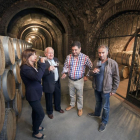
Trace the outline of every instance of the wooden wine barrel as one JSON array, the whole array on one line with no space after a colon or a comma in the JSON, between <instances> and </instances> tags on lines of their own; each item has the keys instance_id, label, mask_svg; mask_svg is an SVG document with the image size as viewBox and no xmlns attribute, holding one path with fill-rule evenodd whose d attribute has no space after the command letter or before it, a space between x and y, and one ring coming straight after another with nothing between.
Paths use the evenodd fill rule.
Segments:
<instances>
[{"instance_id":1,"label":"wooden wine barrel","mask_svg":"<svg viewBox=\"0 0 140 140\"><path fill-rule=\"evenodd\" d=\"M14 48L15 52L15 60L17 60L21 58L20 48L18 39L14 38L12 38Z\"/></svg>"},{"instance_id":2,"label":"wooden wine barrel","mask_svg":"<svg viewBox=\"0 0 140 140\"><path fill-rule=\"evenodd\" d=\"M21 84L19 86L19 91L21 95L22 98L26 97L25 96L25 86L22 80L21 79Z\"/></svg>"},{"instance_id":3,"label":"wooden wine barrel","mask_svg":"<svg viewBox=\"0 0 140 140\"><path fill-rule=\"evenodd\" d=\"M24 41L24 50L28 49L27 48L27 43L28 42Z\"/></svg>"},{"instance_id":4,"label":"wooden wine barrel","mask_svg":"<svg viewBox=\"0 0 140 140\"><path fill-rule=\"evenodd\" d=\"M2 88L5 99L5 101L9 101L14 99L15 95L15 88L16 88L14 75L12 70L6 69L5 70L2 76Z\"/></svg>"},{"instance_id":5,"label":"wooden wine barrel","mask_svg":"<svg viewBox=\"0 0 140 140\"><path fill-rule=\"evenodd\" d=\"M27 48L26 41L24 40L22 40L23 48L23 50L26 50Z\"/></svg>"},{"instance_id":6,"label":"wooden wine barrel","mask_svg":"<svg viewBox=\"0 0 140 140\"><path fill-rule=\"evenodd\" d=\"M113 53L111 58L113 59L118 63L122 65L131 66L132 56L132 54L130 53L125 53L124 51L122 52Z\"/></svg>"},{"instance_id":7,"label":"wooden wine barrel","mask_svg":"<svg viewBox=\"0 0 140 140\"><path fill-rule=\"evenodd\" d=\"M20 49L20 53L22 53L24 49L23 50L23 45L22 40L18 39Z\"/></svg>"},{"instance_id":8,"label":"wooden wine barrel","mask_svg":"<svg viewBox=\"0 0 140 140\"><path fill-rule=\"evenodd\" d=\"M120 78L128 78L129 74L129 67L128 66L120 65L119 66L119 72Z\"/></svg>"},{"instance_id":9,"label":"wooden wine barrel","mask_svg":"<svg viewBox=\"0 0 140 140\"><path fill-rule=\"evenodd\" d=\"M25 47L24 42L25 41L21 40L23 48L23 52L25 49Z\"/></svg>"},{"instance_id":10,"label":"wooden wine barrel","mask_svg":"<svg viewBox=\"0 0 140 140\"><path fill-rule=\"evenodd\" d=\"M125 56L123 60L126 62L122 64L125 64L123 65L131 66L132 58L133 51L123 51L124 54L125 52Z\"/></svg>"},{"instance_id":11,"label":"wooden wine barrel","mask_svg":"<svg viewBox=\"0 0 140 140\"><path fill-rule=\"evenodd\" d=\"M10 108L6 108L5 111L6 109L5 113L5 117L4 124L2 130L0 134L0 140L15 140L16 132L16 116L14 110Z\"/></svg>"},{"instance_id":12,"label":"wooden wine barrel","mask_svg":"<svg viewBox=\"0 0 140 140\"><path fill-rule=\"evenodd\" d=\"M13 108L15 112L16 116L20 116L22 109L22 98L20 92L19 94L19 89L16 89L16 91L15 98L11 101L9 101L6 105L7 108Z\"/></svg>"},{"instance_id":13,"label":"wooden wine barrel","mask_svg":"<svg viewBox=\"0 0 140 140\"><path fill-rule=\"evenodd\" d=\"M0 133L3 127L5 114L5 102L3 94L1 90L0 91Z\"/></svg>"},{"instance_id":14,"label":"wooden wine barrel","mask_svg":"<svg viewBox=\"0 0 140 140\"><path fill-rule=\"evenodd\" d=\"M12 70L15 78L16 84L20 84L21 82L20 72L20 68L18 64L18 62L17 62L13 65L11 65L10 69Z\"/></svg>"},{"instance_id":15,"label":"wooden wine barrel","mask_svg":"<svg viewBox=\"0 0 140 140\"><path fill-rule=\"evenodd\" d=\"M20 58L17 62L20 68L22 61Z\"/></svg>"},{"instance_id":16,"label":"wooden wine barrel","mask_svg":"<svg viewBox=\"0 0 140 140\"><path fill-rule=\"evenodd\" d=\"M0 75L2 75L4 71L5 67L5 55L3 45L0 39Z\"/></svg>"},{"instance_id":17,"label":"wooden wine barrel","mask_svg":"<svg viewBox=\"0 0 140 140\"><path fill-rule=\"evenodd\" d=\"M126 53L124 58L123 59L125 62L122 64L129 66L131 66L132 59L132 55L130 54L128 54Z\"/></svg>"},{"instance_id":18,"label":"wooden wine barrel","mask_svg":"<svg viewBox=\"0 0 140 140\"><path fill-rule=\"evenodd\" d=\"M122 52L117 52L115 55L115 59L117 63L122 64L123 56Z\"/></svg>"},{"instance_id":19,"label":"wooden wine barrel","mask_svg":"<svg viewBox=\"0 0 140 140\"><path fill-rule=\"evenodd\" d=\"M15 53L12 41L10 37L6 36L0 36L1 41L3 45L5 56L5 66L7 66L15 63Z\"/></svg>"}]
</instances>

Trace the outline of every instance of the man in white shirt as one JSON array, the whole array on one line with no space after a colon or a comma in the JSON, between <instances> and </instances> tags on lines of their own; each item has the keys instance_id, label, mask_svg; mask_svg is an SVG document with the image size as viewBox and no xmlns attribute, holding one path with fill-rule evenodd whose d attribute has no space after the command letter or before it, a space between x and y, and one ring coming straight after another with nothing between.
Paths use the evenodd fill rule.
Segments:
<instances>
[{"instance_id":1,"label":"man in white shirt","mask_svg":"<svg viewBox=\"0 0 140 140\"><path fill-rule=\"evenodd\" d=\"M53 96L54 98L54 104L55 110L61 113L65 113L64 112L61 108L61 94L60 83L58 69L58 63L59 63L57 58L54 57L54 51L52 47L48 47L46 48L44 53L47 58L47 61L45 62L47 66L46 65L46 69L42 79L43 83L43 91L45 92L46 106L46 111L48 115L49 118L52 119L53 119Z\"/></svg>"}]
</instances>

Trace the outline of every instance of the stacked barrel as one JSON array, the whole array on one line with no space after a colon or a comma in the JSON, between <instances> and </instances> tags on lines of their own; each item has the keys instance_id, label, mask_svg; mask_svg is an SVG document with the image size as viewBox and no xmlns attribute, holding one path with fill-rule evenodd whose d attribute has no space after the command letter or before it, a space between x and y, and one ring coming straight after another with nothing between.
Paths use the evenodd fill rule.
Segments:
<instances>
[{"instance_id":1,"label":"stacked barrel","mask_svg":"<svg viewBox=\"0 0 140 140\"><path fill-rule=\"evenodd\" d=\"M132 62L132 51L122 51L124 52L121 52L113 53L111 56L112 60L113 59L118 63L119 67L120 77L121 79L128 78L129 74L129 70ZM139 55L138 57L136 53L135 58L135 64L136 62L139 67L140 64L140 60ZM139 72L140 68L138 68L138 74L140 71Z\"/></svg>"},{"instance_id":2,"label":"stacked barrel","mask_svg":"<svg viewBox=\"0 0 140 140\"><path fill-rule=\"evenodd\" d=\"M129 77L129 70L131 65L132 59L132 51L127 52L125 51L121 52L113 53L111 56L112 60L113 59L118 63L119 69L120 78L123 79L125 79Z\"/></svg>"},{"instance_id":3,"label":"stacked barrel","mask_svg":"<svg viewBox=\"0 0 140 140\"><path fill-rule=\"evenodd\" d=\"M31 47L31 45L26 42L25 41L14 38L11 38L7 36L0 36L0 140L13 140L15 139L16 129L16 123L17 117L18 119L20 115L22 110L22 99L24 98L25 94L25 88L20 76L20 72L21 56L22 51L26 49Z\"/></svg>"}]
</instances>

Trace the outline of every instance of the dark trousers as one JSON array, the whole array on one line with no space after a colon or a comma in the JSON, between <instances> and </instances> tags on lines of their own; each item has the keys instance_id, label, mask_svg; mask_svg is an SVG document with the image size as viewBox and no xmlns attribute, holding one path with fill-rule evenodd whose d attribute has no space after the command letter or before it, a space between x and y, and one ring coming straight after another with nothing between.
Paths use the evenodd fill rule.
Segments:
<instances>
[{"instance_id":1,"label":"dark trousers","mask_svg":"<svg viewBox=\"0 0 140 140\"><path fill-rule=\"evenodd\" d=\"M45 115L44 111L43 110L42 106L40 102L40 100L36 100L38 101L29 101L29 103L32 108L32 120L33 130L33 134L38 134L39 132L39 127L41 124Z\"/></svg>"},{"instance_id":2,"label":"dark trousers","mask_svg":"<svg viewBox=\"0 0 140 140\"><path fill-rule=\"evenodd\" d=\"M61 94L60 87L58 82L56 82L55 85L55 89L53 93L49 93L45 92L46 106L46 110L48 115L53 114L53 95L54 97L54 103L55 109L56 111L60 111L61 109L60 102L61 104Z\"/></svg>"}]
</instances>

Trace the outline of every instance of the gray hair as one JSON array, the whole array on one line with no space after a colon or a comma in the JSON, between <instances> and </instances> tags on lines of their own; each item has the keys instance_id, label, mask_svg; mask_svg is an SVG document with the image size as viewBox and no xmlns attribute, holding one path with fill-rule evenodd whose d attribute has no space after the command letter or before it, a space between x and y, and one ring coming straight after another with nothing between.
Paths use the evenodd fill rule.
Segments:
<instances>
[{"instance_id":1,"label":"gray hair","mask_svg":"<svg viewBox=\"0 0 140 140\"><path fill-rule=\"evenodd\" d=\"M100 48L105 48L107 51L107 53L109 49L108 48L106 45L101 45L98 47L98 51Z\"/></svg>"},{"instance_id":2,"label":"gray hair","mask_svg":"<svg viewBox=\"0 0 140 140\"><path fill-rule=\"evenodd\" d=\"M48 49L52 49L53 51L55 50L51 47L47 47L44 52L45 53L46 53Z\"/></svg>"}]
</instances>

